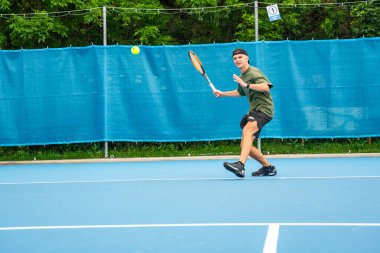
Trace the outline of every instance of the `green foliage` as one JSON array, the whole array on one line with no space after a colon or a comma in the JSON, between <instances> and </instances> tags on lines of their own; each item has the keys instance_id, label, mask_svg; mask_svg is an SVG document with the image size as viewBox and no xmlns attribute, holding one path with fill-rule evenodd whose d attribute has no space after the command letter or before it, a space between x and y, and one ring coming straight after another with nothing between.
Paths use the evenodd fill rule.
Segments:
<instances>
[{"instance_id":1,"label":"green foliage","mask_svg":"<svg viewBox=\"0 0 380 253\"><path fill-rule=\"evenodd\" d=\"M4 47L6 38L3 33L0 32L0 49Z\"/></svg>"},{"instance_id":2,"label":"green foliage","mask_svg":"<svg viewBox=\"0 0 380 253\"><path fill-rule=\"evenodd\" d=\"M160 45L165 44L170 44L172 41L170 37L171 36L161 36L159 28L156 26L146 26L134 32L134 36L138 38L138 41L142 44Z\"/></svg>"},{"instance_id":3,"label":"green foliage","mask_svg":"<svg viewBox=\"0 0 380 253\"><path fill-rule=\"evenodd\" d=\"M301 13L297 12L286 12L282 15L283 17L281 21L282 23L283 21L283 39L289 39L294 40L303 36L303 24L300 22L301 18Z\"/></svg>"},{"instance_id":4,"label":"green foliage","mask_svg":"<svg viewBox=\"0 0 380 253\"><path fill-rule=\"evenodd\" d=\"M320 26L325 35L326 36L323 37L332 39L333 38L347 38L349 35L349 29L348 29L350 17L349 19L349 13L348 8L335 7L331 7L326 9L326 16L324 20L322 22Z\"/></svg>"},{"instance_id":5,"label":"green foliage","mask_svg":"<svg viewBox=\"0 0 380 253\"><path fill-rule=\"evenodd\" d=\"M240 151L240 140L233 140L229 141L225 141L164 143L116 142L109 143L109 155L115 158L154 157L200 156L239 155ZM355 153L380 153L380 138L362 138L360 139L262 139L262 151L265 155L288 154L312 154ZM84 143L82 144L71 144L42 146L0 147L0 161L42 160L97 158L104 158L104 148L103 143Z\"/></svg>"},{"instance_id":6,"label":"green foliage","mask_svg":"<svg viewBox=\"0 0 380 253\"><path fill-rule=\"evenodd\" d=\"M27 17L19 16L14 15L10 21L12 22L9 27L10 31L10 37L14 46L22 48L32 48L36 46L36 45L45 46L47 41L53 34L58 35L62 37L68 37L68 29L60 23L55 19L46 15L41 12L31 17Z\"/></svg>"},{"instance_id":7,"label":"green foliage","mask_svg":"<svg viewBox=\"0 0 380 253\"><path fill-rule=\"evenodd\" d=\"M245 13L245 14L242 15L242 22L237 26L237 30L235 34L235 35L239 41L254 41L255 39L255 19L254 15Z\"/></svg>"},{"instance_id":8,"label":"green foliage","mask_svg":"<svg viewBox=\"0 0 380 253\"><path fill-rule=\"evenodd\" d=\"M80 46L92 44L103 44L103 17L102 6L107 6L107 44L141 44L148 45L202 43L245 41L255 41L255 22L252 1L232 0L129 0L26 0L20 1L0 0L0 12L5 13L16 13L12 16L8 15L0 20L0 46L7 49L26 48ZM342 0L327 1L330 3L340 2L340 5L328 4L321 0L269 0L259 3L259 40L282 40L286 39L295 40L365 37L380 36L380 8L373 2L366 3L350 4ZM270 3L278 3L282 19L270 23L265 7ZM174 11L175 7L183 9ZM318 4L313 7L309 4ZM25 15L19 13L30 13Z\"/></svg>"},{"instance_id":9,"label":"green foliage","mask_svg":"<svg viewBox=\"0 0 380 253\"><path fill-rule=\"evenodd\" d=\"M204 7L213 6L217 6L218 1L216 0L176 0L176 3L181 7L191 8Z\"/></svg>"},{"instance_id":10,"label":"green foliage","mask_svg":"<svg viewBox=\"0 0 380 253\"><path fill-rule=\"evenodd\" d=\"M54 9L58 7L59 8L66 9L71 8L68 10L79 9L85 9L103 6L105 6L111 3L113 1L107 0L50 0L50 7Z\"/></svg>"},{"instance_id":11,"label":"green foliage","mask_svg":"<svg viewBox=\"0 0 380 253\"><path fill-rule=\"evenodd\" d=\"M352 19L351 26L352 31L355 36L358 37L362 36L367 37L371 37L380 36L380 7L363 3L352 7L351 12Z\"/></svg>"},{"instance_id":12,"label":"green foliage","mask_svg":"<svg viewBox=\"0 0 380 253\"><path fill-rule=\"evenodd\" d=\"M157 1L139 0L141 1L122 1L120 4L120 8L111 12L108 20L109 28L110 41L114 43L129 44L137 44L156 45L174 43L174 41L168 30L168 22L170 22L170 16L164 15L157 11L144 11L149 10L160 9L165 8Z\"/></svg>"},{"instance_id":13,"label":"green foliage","mask_svg":"<svg viewBox=\"0 0 380 253\"><path fill-rule=\"evenodd\" d=\"M5 11L10 10L11 3L9 2L11 1L5 0L0 0L0 10L1 10Z\"/></svg>"},{"instance_id":14,"label":"green foliage","mask_svg":"<svg viewBox=\"0 0 380 253\"><path fill-rule=\"evenodd\" d=\"M274 154L272 155L281 154L328 154L351 153L376 153L380 152L380 140L377 138L372 139L370 138L361 138L357 139L283 139L285 140L277 139L273 139L263 140L262 147L262 152L265 154Z\"/></svg>"}]
</instances>

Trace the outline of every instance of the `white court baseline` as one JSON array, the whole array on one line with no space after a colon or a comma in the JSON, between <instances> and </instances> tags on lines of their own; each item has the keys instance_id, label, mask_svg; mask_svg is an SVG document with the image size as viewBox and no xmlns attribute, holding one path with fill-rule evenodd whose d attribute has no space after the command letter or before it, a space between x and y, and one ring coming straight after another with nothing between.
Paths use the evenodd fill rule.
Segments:
<instances>
[{"instance_id":1,"label":"white court baseline","mask_svg":"<svg viewBox=\"0 0 380 253\"><path fill-rule=\"evenodd\" d=\"M45 184L85 184L108 183L119 183L140 182L157 182L161 181L165 182L170 181L208 181L229 180L233 181L240 180L262 180L265 178L246 178L242 179L236 178L180 178L156 178L158 179L150 178L144 179L128 179L122 180L124 179L118 180L81 180L75 181L77 180L61 181L43 181L9 182L0 182L0 186L3 185L22 185ZM380 176L321 176L317 177L271 177L266 179L274 180L311 179L380 179Z\"/></svg>"},{"instance_id":2,"label":"white court baseline","mask_svg":"<svg viewBox=\"0 0 380 253\"><path fill-rule=\"evenodd\" d=\"M109 229L122 228L129 229L140 228L144 229L155 228L175 228L182 227L180 228L189 227L227 227L268 226L268 229L263 250L262 253L277 253L277 246L278 242L279 232L281 226L318 226L341 227L380 227L380 223L185 223L183 224L131 224L109 225L80 225L58 226L46 226L4 227L0 227L0 231L35 230L61 230L74 229L72 230L81 229Z\"/></svg>"}]
</instances>

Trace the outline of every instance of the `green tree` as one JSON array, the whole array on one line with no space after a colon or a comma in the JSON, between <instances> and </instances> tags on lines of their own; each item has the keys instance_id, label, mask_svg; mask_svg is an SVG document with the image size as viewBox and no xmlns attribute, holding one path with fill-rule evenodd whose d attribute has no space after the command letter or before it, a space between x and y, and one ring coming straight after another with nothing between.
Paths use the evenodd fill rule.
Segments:
<instances>
[{"instance_id":1,"label":"green tree","mask_svg":"<svg viewBox=\"0 0 380 253\"><path fill-rule=\"evenodd\" d=\"M168 35L162 35L160 32L159 28L156 26L144 26L136 31L134 34L134 37L138 38L138 39L141 44L150 44L157 45L168 44L173 42L172 38Z\"/></svg>"},{"instance_id":2,"label":"green tree","mask_svg":"<svg viewBox=\"0 0 380 253\"><path fill-rule=\"evenodd\" d=\"M196 44L201 43L228 42L236 40L235 34L236 28L241 21L241 16L247 6L239 0L227 0L221 3L223 5L236 6L233 8L214 8L218 6L218 2L211 0L200 0L196 1L184 0L177 0L176 3L180 8L185 8L181 15L178 15L171 24L171 30L175 33L182 44L187 43L192 43Z\"/></svg>"},{"instance_id":3,"label":"green tree","mask_svg":"<svg viewBox=\"0 0 380 253\"><path fill-rule=\"evenodd\" d=\"M350 13L352 18L351 24L351 28L352 32L355 37L360 37L362 36L367 37L371 37L380 36L380 7L370 4L362 3L355 6L353 6Z\"/></svg>"},{"instance_id":4,"label":"green tree","mask_svg":"<svg viewBox=\"0 0 380 253\"><path fill-rule=\"evenodd\" d=\"M6 39L5 35L0 31L0 49L4 48Z\"/></svg>"},{"instance_id":5,"label":"green tree","mask_svg":"<svg viewBox=\"0 0 380 253\"><path fill-rule=\"evenodd\" d=\"M30 17L17 16L15 15L9 20L10 22L9 28L12 47L21 48L26 48L43 47L47 46L46 42L49 41L55 45L53 38L58 37L54 35L58 35L61 37L67 37L68 33L68 29L63 25L58 22L53 18L46 15L42 11Z\"/></svg>"},{"instance_id":6,"label":"green tree","mask_svg":"<svg viewBox=\"0 0 380 253\"><path fill-rule=\"evenodd\" d=\"M0 0L0 10L2 11L6 11L10 10L11 5L10 1L6 0Z\"/></svg>"},{"instance_id":7,"label":"green tree","mask_svg":"<svg viewBox=\"0 0 380 253\"><path fill-rule=\"evenodd\" d=\"M8 49L24 47L23 48L82 46L93 44L103 45L103 19L102 6L107 6L107 36L108 44L141 44L148 45L227 42L238 41L255 41L254 9L251 0L93 0L0 0L0 10L3 15L0 19L0 47ZM367 3L348 4L346 0L268 0L259 3L259 40L280 40L287 39L296 40L365 37L380 36L380 17L378 4L371 0ZM271 3L278 3L282 19L274 22L269 21L265 7Z\"/></svg>"},{"instance_id":8,"label":"green tree","mask_svg":"<svg viewBox=\"0 0 380 253\"><path fill-rule=\"evenodd\" d=\"M117 3L117 8L110 7L107 21L109 24L109 39L112 43L131 44L135 44L158 45L174 43L174 41L168 29L168 24L170 21L170 16L154 10L162 9L165 7L157 0L136 0L132 1L121 1Z\"/></svg>"},{"instance_id":9,"label":"green tree","mask_svg":"<svg viewBox=\"0 0 380 253\"><path fill-rule=\"evenodd\" d=\"M323 33L322 37L331 39L334 38L345 38L350 37L349 23L350 19L349 12L349 8L344 7L340 6L335 6L331 7L327 7L325 8L326 12L326 15L320 26Z\"/></svg>"},{"instance_id":10,"label":"green tree","mask_svg":"<svg viewBox=\"0 0 380 253\"><path fill-rule=\"evenodd\" d=\"M101 32L101 26L102 22L100 9L94 7L104 3L105 4L110 1L90 0L92 1L70 0L51 1L37 0L32 0L10 1L2 0L0 7L4 8L8 8L8 13L13 13L16 15L7 16L6 22L0 24L0 31L6 39L0 40L1 45L7 48L22 48L55 47L69 46L70 44L79 45L87 45L92 43L97 36L91 35L96 33L91 32L96 29ZM84 9L88 11L75 12L69 19L69 12L63 12L67 10L71 11L80 9Z\"/></svg>"}]
</instances>

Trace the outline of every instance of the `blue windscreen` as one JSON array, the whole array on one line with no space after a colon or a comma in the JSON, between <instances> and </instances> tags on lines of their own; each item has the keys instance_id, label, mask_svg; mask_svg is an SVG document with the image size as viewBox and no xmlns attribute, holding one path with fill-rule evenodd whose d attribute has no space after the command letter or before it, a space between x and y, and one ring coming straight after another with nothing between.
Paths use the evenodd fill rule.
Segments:
<instances>
[{"instance_id":1,"label":"blue windscreen","mask_svg":"<svg viewBox=\"0 0 380 253\"><path fill-rule=\"evenodd\" d=\"M0 51L0 145L4 146L106 141L193 141L238 139L241 135L239 124L241 118L247 111L249 106L246 98L215 98L206 82L190 63L187 52L192 49L200 58L208 75L216 87L221 90L233 90L238 88L231 75L239 73L232 60L232 50L238 47L244 48L249 52L251 64L258 67L273 83L272 93L275 105L275 117L262 131L261 138L328 138L380 136L380 109L378 99L380 95L380 38L347 40L256 42L176 46L142 46L140 55L130 54L131 46L98 46L32 50Z\"/></svg>"}]
</instances>

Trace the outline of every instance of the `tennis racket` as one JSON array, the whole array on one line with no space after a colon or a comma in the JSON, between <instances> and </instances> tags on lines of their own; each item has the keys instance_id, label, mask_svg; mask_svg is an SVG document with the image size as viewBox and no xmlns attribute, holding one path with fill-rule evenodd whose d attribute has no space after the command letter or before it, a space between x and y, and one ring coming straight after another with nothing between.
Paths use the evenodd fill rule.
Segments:
<instances>
[{"instance_id":1,"label":"tennis racket","mask_svg":"<svg viewBox=\"0 0 380 253\"><path fill-rule=\"evenodd\" d=\"M189 56L192 63L195 68L206 80L211 88L213 92L217 90L216 89L214 85L213 85L208 77L202 64L197 55L191 50L188 53Z\"/></svg>"}]
</instances>

